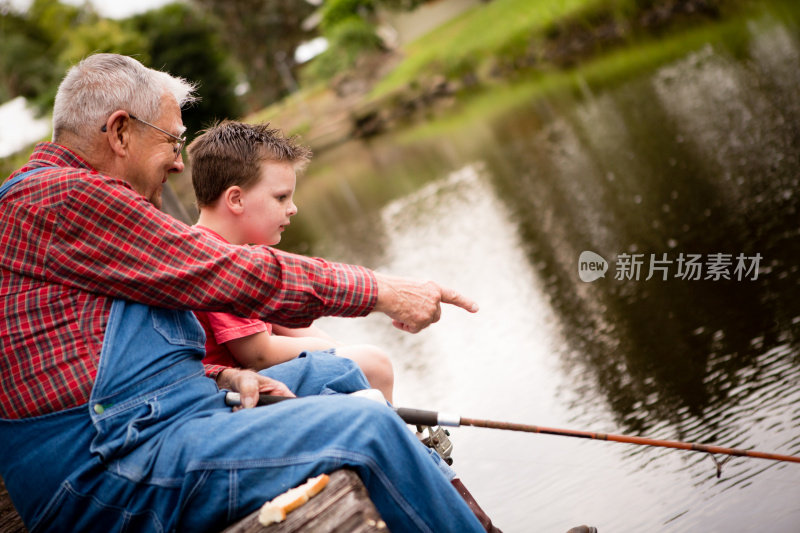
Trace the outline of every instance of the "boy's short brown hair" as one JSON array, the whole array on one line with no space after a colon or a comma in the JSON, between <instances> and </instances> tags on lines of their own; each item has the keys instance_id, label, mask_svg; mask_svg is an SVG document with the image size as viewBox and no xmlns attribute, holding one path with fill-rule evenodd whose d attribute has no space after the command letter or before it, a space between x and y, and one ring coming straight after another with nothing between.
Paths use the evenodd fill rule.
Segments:
<instances>
[{"instance_id":1,"label":"boy's short brown hair","mask_svg":"<svg viewBox=\"0 0 800 533\"><path fill-rule=\"evenodd\" d=\"M260 170L260 166L263 161L284 161L292 164L296 171L302 171L310 160L312 154L309 148L300 144L296 136L286 137L278 130L269 128L269 123L249 124L233 121L222 121L203 131L188 147L193 187L199 208L211 205L218 199L227 188L235 185L246 189L257 182Z\"/></svg>"}]
</instances>

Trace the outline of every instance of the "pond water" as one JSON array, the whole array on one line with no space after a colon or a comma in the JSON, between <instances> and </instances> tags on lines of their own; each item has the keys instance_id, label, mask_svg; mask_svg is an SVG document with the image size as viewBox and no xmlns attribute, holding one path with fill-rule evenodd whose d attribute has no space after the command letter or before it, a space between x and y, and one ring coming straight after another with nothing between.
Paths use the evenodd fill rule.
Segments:
<instances>
[{"instance_id":1,"label":"pond water","mask_svg":"<svg viewBox=\"0 0 800 533\"><path fill-rule=\"evenodd\" d=\"M696 442L800 455L800 214L800 35L796 19L767 14L747 20L736 40L709 41L638 76L604 86L582 83L579 91L532 100L497 118L473 121L458 131L416 143L400 143L390 138L344 145L317 158L297 194L300 213L285 237L293 249L396 274L433 279L471 296L482 306L477 315L446 308L439 323L417 335L403 334L378 315L358 320L322 319L318 325L344 340L382 345L392 356L396 374L396 405L458 413L462 416ZM723 466L720 478L708 454L579 439L473 428L451 429L456 470L499 527L507 532L564 531L583 522L610 531L800 531L800 465L736 457ZM606 273L594 281L581 280L597 272L587 263L579 273L579 256L587 250Z\"/></svg>"}]
</instances>

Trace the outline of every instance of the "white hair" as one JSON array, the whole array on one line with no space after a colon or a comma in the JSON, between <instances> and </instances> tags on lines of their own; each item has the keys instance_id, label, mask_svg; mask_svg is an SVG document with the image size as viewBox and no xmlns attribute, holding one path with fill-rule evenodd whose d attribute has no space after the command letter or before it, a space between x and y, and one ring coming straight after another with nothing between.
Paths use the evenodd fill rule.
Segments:
<instances>
[{"instance_id":1,"label":"white hair","mask_svg":"<svg viewBox=\"0 0 800 533\"><path fill-rule=\"evenodd\" d=\"M53 141L66 132L86 138L95 129L99 130L113 112L121 109L148 121L155 121L159 116L161 100L166 93L172 95L180 107L197 100L194 95L195 85L181 78L143 66L140 62L130 57L116 54L101 53L90 56L69 69L58 89L53 110Z\"/></svg>"}]
</instances>

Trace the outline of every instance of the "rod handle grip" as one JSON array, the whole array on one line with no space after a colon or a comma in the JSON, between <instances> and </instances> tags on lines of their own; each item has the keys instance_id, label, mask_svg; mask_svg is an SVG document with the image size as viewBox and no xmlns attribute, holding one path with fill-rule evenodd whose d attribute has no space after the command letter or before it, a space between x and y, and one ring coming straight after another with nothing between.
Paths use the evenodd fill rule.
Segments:
<instances>
[{"instance_id":1,"label":"rod handle grip","mask_svg":"<svg viewBox=\"0 0 800 533\"><path fill-rule=\"evenodd\" d=\"M408 424L415 425L435 426L438 425L438 413L434 411L423 410L408 408L395 408L396 413ZM269 405L293 398L278 396L266 394L260 394L259 397L258 405Z\"/></svg>"},{"instance_id":2,"label":"rod handle grip","mask_svg":"<svg viewBox=\"0 0 800 533\"><path fill-rule=\"evenodd\" d=\"M460 426L460 417L453 415L449 415L441 414L435 411L399 407L393 409L404 422L411 425L430 426L444 425L449 426ZM277 403L295 398L266 394L260 394L259 397L258 405L268 405ZM230 405L238 405L238 403L229 402ZM228 393L230 397L236 393Z\"/></svg>"},{"instance_id":3,"label":"rod handle grip","mask_svg":"<svg viewBox=\"0 0 800 533\"><path fill-rule=\"evenodd\" d=\"M278 396L276 395L264 394L259 394L258 405L269 405L281 402L281 401L295 399L294 397Z\"/></svg>"},{"instance_id":4,"label":"rod handle grip","mask_svg":"<svg viewBox=\"0 0 800 533\"><path fill-rule=\"evenodd\" d=\"M270 405L285 400L293 399L294 398L265 394L260 394L257 405ZM225 396L225 401L228 406L241 406L241 395L237 392L228 391Z\"/></svg>"},{"instance_id":5,"label":"rod handle grip","mask_svg":"<svg viewBox=\"0 0 800 533\"><path fill-rule=\"evenodd\" d=\"M438 425L438 413L434 411L422 410L410 408L399 408L394 408L399 417L408 424L413 425L430 426L434 426Z\"/></svg>"}]
</instances>

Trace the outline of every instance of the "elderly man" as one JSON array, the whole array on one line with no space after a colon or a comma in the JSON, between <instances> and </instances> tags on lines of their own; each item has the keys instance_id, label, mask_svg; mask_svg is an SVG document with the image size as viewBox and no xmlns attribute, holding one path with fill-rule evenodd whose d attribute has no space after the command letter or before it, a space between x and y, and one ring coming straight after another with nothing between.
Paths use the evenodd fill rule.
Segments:
<instances>
[{"instance_id":1,"label":"elderly man","mask_svg":"<svg viewBox=\"0 0 800 533\"><path fill-rule=\"evenodd\" d=\"M53 143L38 144L28 163L4 184L0 204L3 248L0 257L0 346L2 353L0 404L0 474L30 531L215 531L257 508L261 503L311 476L345 466L357 470L379 510L393 531L482 531L482 527L429 452L386 405L347 396L310 397L269 407L230 411L218 386L242 392L244 407L254 406L258 392L292 395L284 384L249 371L212 369L209 380L201 362L205 337L190 310L224 311L300 327L323 315L356 316L382 311L400 328L413 333L438 320L441 302L476 311L473 302L438 285L376 274L364 268L310 259L266 248L229 246L158 211L162 187L169 174L183 171L181 106L192 99L192 85L123 56L98 53L70 69L55 99Z\"/></svg>"}]
</instances>

